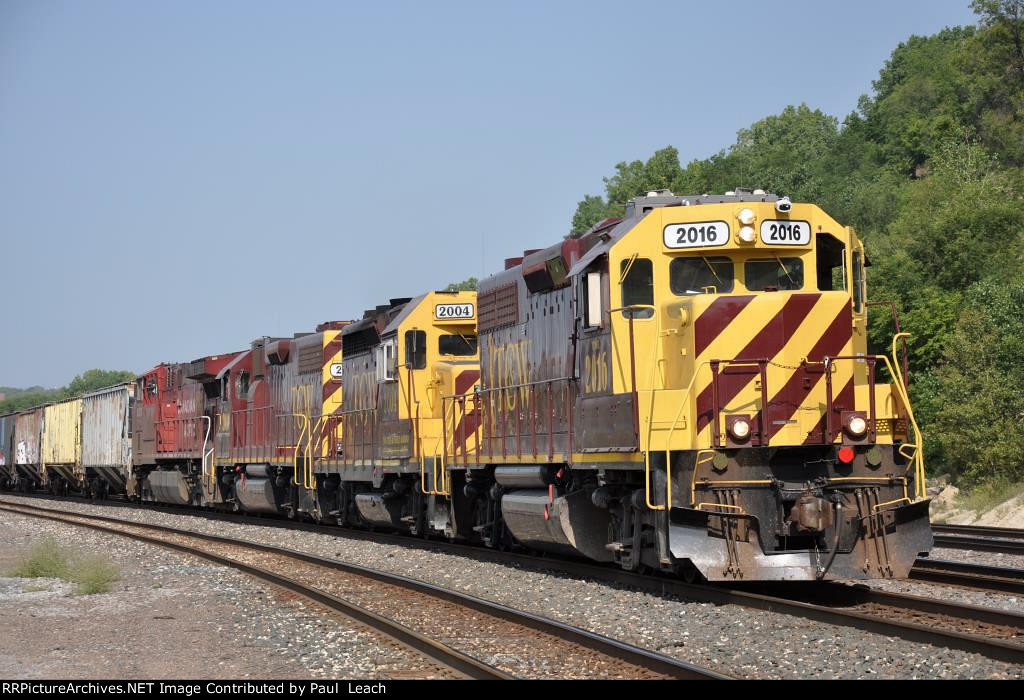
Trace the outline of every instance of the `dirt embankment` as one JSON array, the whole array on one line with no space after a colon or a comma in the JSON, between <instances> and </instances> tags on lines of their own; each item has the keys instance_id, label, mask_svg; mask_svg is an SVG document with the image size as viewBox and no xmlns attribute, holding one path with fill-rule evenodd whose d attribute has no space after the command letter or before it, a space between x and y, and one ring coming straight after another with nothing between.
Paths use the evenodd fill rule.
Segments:
<instances>
[{"instance_id":1,"label":"dirt embankment","mask_svg":"<svg viewBox=\"0 0 1024 700\"><path fill-rule=\"evenodd\" d=\"M965 497L957 487L950 485L928 488L932 497L931 510L932 522L962 525L978 525L1024 529L1024 493L1019 493L992 506L970 507L971 500Z\"/></svg>"}]
</instances>

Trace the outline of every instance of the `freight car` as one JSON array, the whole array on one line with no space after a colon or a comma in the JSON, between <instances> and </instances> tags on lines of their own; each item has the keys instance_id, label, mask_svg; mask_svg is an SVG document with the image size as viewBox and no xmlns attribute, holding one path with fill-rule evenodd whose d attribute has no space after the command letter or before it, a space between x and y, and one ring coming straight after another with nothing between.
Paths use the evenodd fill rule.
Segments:
<instances>
[{"instance_id":1,"label":"freight car","mask_svg":"<svg viewBox=\"0 0 1024 700\"><path fill-rule=\"evenodd\" d=\"M37 407L14 414L13 452L17 483L22 490L29 491L47 485L47 474L41 463L41 451L44 407Z\"/></svg>"},{"instance_id":2,"label":"freight car","mask_svg":"<svg viewBox=\"0 0 1024 700\"><path fill-rule=\"evenodd\" d=\"M111 494L126 494L128 481L132 477L131 410L135 387L134 383L125 383L87 393L82 398L81 456L80 461L88 493L100 499Z\"/></svg>"},{"instance_id":3,"label":"freight car","mask_svg":"<svg viewBox=\"0 0 1024 700\"><path fill-rule=\"evenodd\" d=\"M81 462L81 435L82 401L79 397L49 404L44 407L43 415L41 466L52 493L66 495L71 492L84 493L87 487L87 481Z\"/></svg>"}]
</instances>

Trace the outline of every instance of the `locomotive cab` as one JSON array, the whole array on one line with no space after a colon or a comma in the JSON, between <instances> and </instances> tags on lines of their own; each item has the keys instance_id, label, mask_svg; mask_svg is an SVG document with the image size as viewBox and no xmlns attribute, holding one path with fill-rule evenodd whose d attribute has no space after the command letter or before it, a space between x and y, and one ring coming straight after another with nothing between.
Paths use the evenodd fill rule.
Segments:
<instances>
[{"instance_id":1,"label":"locomotive cab","mask_svg":"<svg viewBox=\"0 0 1024 700\"><path fill-rule=\"evenodd\" d=\"M367 312L366 317L343 332L344 372L347 378L343 429L346 479L366 482L352 486L355 515L362 523L421 532L426 527L451 534L454 527L448 505L451 476L441 455L452 448L465 458L473 449L477 423L472 402L453 405L445 400L452 394L472 392L480 377L476 327L476 292L457 292L432 292L413 299L403 299ZM444 432L448 424L456 426L453 432Z\"/></svg>"}]
</instances>

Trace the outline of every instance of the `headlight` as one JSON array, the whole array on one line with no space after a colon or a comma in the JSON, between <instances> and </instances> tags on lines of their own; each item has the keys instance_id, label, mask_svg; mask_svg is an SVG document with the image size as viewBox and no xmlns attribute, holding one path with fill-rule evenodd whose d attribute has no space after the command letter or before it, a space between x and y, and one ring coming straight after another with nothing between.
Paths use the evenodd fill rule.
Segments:
<instances>
[{"instance_id":1,"label":"headlight","mask_svg":"<svg viewBox=\"0 0 1024 700\"><path fill-rule=\"evenodd\" d=\"M749 208L744 208L739 213L737 217L741 224L748 226L752 225L756 219L756 216L753 210Z\"/></svg>"},{"instance_id":2,"label":"headlight","mask_svg":"<svg viewBox=\"0 0 1024 700\"><path fill-rule=\"evenodd\" d=\"M748 243L754 242L756 236L755 229L751 226L744 226L739 229L738 235L741 241Z\"/></svg>"},{"instance_id":3,"label":"headlight","mask_svg":"<svg viewBox=\"0 0 1024 700\"><path fill-rule=\"evenodd\" d=\"M863 417L854 415L848 421L847 428L850 433L855 436L861 436L867 431L867 425L866 421Z\"/></svg>"},{"instance_id":4,"label":"headlight","mask_svg":"<svg viewBox=\"0 0 1024 700\"><path fill-rule=\"evenodd\" d=\"M730 431L735 439L740 440L745 440L750 435L751 427L748 421L742 419L738 419L733 422L730 427Z\"/></svg>"}]
</instances>

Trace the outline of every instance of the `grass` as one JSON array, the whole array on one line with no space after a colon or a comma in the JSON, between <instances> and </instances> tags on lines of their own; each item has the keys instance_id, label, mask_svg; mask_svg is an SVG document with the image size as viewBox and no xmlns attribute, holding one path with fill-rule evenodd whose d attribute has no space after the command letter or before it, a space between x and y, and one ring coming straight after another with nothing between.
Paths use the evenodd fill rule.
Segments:
<instances>
[{"instance_id":1,"label":"grass","mask_svg":"<svg viewBox=\"0 0 1024 700\"><path fill-rule=\"evenodd\" d=\"M999 480L979 485L967 493L961 493L958 499L958 505L965 510L972 510L981 515L1008 500L1024 492L1024 484L1007 480Z\"/></svg>"},{"instance_id":2,"label":"grass","mask_svg":"<svg viewBox=\"0 0 1024 700\"><path fill-rule=\"evenodd\" d=\"M26 553L10 573L11 576L23 578L55 578L76 583L75 594L82 595L109 592L120 576L119 568L103 556L85 556L67 552L53 537L47 537Z\"/></svg>"}]
</instances>

